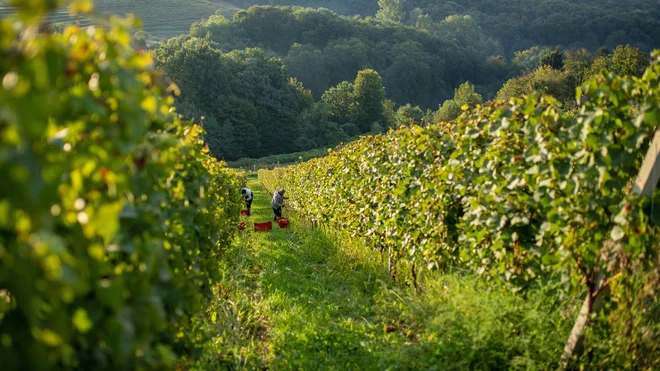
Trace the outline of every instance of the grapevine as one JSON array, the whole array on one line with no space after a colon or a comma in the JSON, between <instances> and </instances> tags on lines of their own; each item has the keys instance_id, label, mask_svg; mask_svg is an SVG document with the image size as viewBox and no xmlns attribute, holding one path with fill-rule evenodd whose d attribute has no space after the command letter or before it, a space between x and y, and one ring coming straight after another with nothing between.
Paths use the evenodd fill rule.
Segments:
<instances>
[{"instance_id":1,"label":"grapevine","mask_svg":"<svg viewBox=\"0 0 660 371\"><path fill-rule=\"evenodd\" d=\"M577 102L587 100L577 113L569 114L553 97L534 94L504 102L495 102L466 112L453 123L440 123L426 127L407 127L378 136L365 138L330 152L327 157L288 167L260 171L259 177L268 189L285 188L291 196L291 202L303 215L369 240L374 247L389 252L391 259L423 263L430 268L466 267L488 279L502 278L519 291L553 276L564 275L569 288L586 291L592 299L606 289L597 278L605 276L606 287L613 282L615 301L629 296L629 284L640 277L653 276L658 260L660 234L659 219L650 213L651 198L631 194L631 182L635 179L652 135L660 122L660 52L655 52L651 65L642 77L617 76L605 71L593 77L577 90ZM652 295L653 289L649 286L639 291ZM647 331L637 322L635 331Z\"/></svg>"},{"instance_id":2,"label":"grapevine","mask_svg":"<svg viewBox=\"0 0 660 371\"><path fill-rule=\"evenodd\" d=\"M0 191L0 358L4 369L135 369L173 367L180 355L189 354L202 338L186 329L210 293L222 252L233 238L240 208L240 177L208 155L201 127L178 120L172 109L174 87L163 84L152 66L151 55L135 51L129 46L129 29L136 21L111 18L109 28L66 28L62 34L38 33L42 17L58 4L53 1L16 1L17 15L0 21L0 81L0 168L3 175ZM88 2L72 3L73 11L90 11Z\"/></svg>"}]
</instances>

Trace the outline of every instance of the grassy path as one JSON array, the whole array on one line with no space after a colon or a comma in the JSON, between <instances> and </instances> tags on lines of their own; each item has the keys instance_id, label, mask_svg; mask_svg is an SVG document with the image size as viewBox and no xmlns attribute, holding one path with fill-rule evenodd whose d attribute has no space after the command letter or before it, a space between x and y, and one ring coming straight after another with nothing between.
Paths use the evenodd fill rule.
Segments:
<instances>
[{"instance_id":1,"label":"grassy path","mask_svg":"<svg viewBox=\"0 0 660 371\"><path fill-rule=\"evenodd\" d=\"M304 226L304 222L293 217L291 230L276 229L267 233L252 233L252 223L273 220L270 196L256 180L251 180L247 186L254 191L253 214L248 220L248 230L228 253L223 273L223 282L217 289L217 298L206 315L214 321L216 340L207 347L202 369L319 369L374 369L509 369L520 363L525 368L546 368L547 362L555 359L563 343L563 334L551 336L558 326L557 317L540 312L534 303L527 303L506 291L484 287L479 280L455 276L440 276L424 282L424 293L420 294L404 286L398 287L388 279L387 271L378 254L345 238L329 237L322 232Z\"/></svg>"}]
</instances>

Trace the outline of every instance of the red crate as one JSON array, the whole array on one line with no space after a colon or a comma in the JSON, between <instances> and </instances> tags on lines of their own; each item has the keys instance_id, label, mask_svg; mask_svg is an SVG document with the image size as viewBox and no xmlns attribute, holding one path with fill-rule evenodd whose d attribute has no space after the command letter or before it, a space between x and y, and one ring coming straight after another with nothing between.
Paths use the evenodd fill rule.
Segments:
<instances>
[{"instance_id":1,"label":"red crate","mask_svg":"<svg viewBox=\"0 0 660 371\"><path fill-rule=\"evenodd\" d=\"M254 226L255 232L265 231L269 231L272 230L272 222L269 222L265 223L255 223Z\"/></svg>"},{"instance_id":2,"label":"red crate","mask_svg":"<svg viewBox=\"0 0 660 371\"><path fill-rule=\"evenodd\" d=\"M283 218L278 220L278 224L280 228L289 228L290 224L289 220Z\"/></svg>"},{"instance_id":3,"label":"red crate","mask_svg":"<svg viewBox=\"0 0 660 371\"><path fill-rule=\"evenodd\" d=\"M244 222L240 222L239 225L238 229L241 231L242 231L246 230L246 223Z\"/></svg>"},{"instance_id":4,"label":"red crate","mask_svg":"<svg viewBox=\"0 0 660 371\"><path fill-rule=\"evenodd\" d=\"M248 210L242 210L241 213L241 215L247 216L248 214Z\"/></svg>"}]
</instances>

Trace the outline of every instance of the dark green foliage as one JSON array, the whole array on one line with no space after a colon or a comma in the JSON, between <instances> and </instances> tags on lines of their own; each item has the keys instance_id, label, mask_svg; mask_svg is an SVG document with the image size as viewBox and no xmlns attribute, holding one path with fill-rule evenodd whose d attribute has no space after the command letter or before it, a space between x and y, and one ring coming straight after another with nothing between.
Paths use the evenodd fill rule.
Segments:
<instances>
[{"instance_id":1,"label":"dark green foliage","mask_svg":"<svg viewBox=\"0 0 660 371\"><path fill-rule=\"evenodd\" d=\"M505 54L499 41L487 36L475 19L469 15L450 15L438 22L434 22L429 19L427 14L422 14L412 24L417 28L425 30L442 39L447 40L458 46L472 49L490 56L498 56ZM412 23L411 19L408 24Z\"/></svg>"},{"instance_id":2,"label":"dark green foliage","mask_svg":"<svg viewBox=\"0 0 660 371\"><path fill-rule=\"evenodd\" d=\"M372 70L361 70L353 83L345 81L325 92L322 97L322 104L327 110L329 119L343 125L347 134L351 136L356 135L353 131L353 127L346 124L354 124L359 130L358 134L378 130L384 130L395 121L392 102L384 99L385 93L381 78L378 73ZM373 124L379 124L375 128Z\"/></svg>"},{"instance_id":3,"label":"dark green foliage","mask_svg":"<svg viewBox=\"0 0 660 371\"><path fill-rule=\"evenodd\" d=\"M468 82L464 82L460 87L455 90L454 99L459 106L468 106L469 108L473 108L477 105L483 103L483 98L479 94L475 92L473 85Z\"/></svg>"},{"instance_id":4,"label":"dark green foliage","mask_svg":"<svg viewBox=\"0 0 660 371\"><path fill-rule=\"evenodd\" d=\"M355 101L353 91L353 83L345 81L335 87L331 88L323 94L322 101L326 106L331 120L340 124L345 124L353 121L353 114Z\"/></svg>"},{"instance_id":5,"label":"dark green foliage","mask_svg":"<svg viewBox=\"0 0 660 371\"><path fill-rule=\"evenodd\" d=\"M564 52L564 57L563 66L564 70L575 86L580 85L585 80L593 74L590 71L596 57L587 50L583 48L582 49L568 50Z\"/></svg>"},{"instance_id":6,"label":"dark green foliage","mask_svg":"<svg viewBox=\"0 0 660 371\"><path fill-rule=\"evenodd\" d=\"M302 151L336 144L347 139L347 132L341 128L348 123L359 124L361 134L371 131L373 123L379 123L381 131L387 128L394 119L385 113L392 111L384 97L384 88L380 76L373 70L359 72L354 84L345 82L325 93L321 103L316 104L310 91L304 88L300 81L289 78L281 60L275 57L269 57L260 49L248 49L223 53L212 37L202 38L183 36L166 41L155 53L159 68L180 87L183 96L176 102L183 117L200 120L208 133L206 138L212 152L216 157L231 160L246 157L256 158L274 154ZM213 18L209 24L214 28L224 28L230 24L220 18Z\"/></svg>"},{"instance_id":7,"label":"dark green foliage","mask_svg":"<svg viewBox=\"0 0 660 371\"><path fill-rule=\"evenodd\" d=\"M354 136L358 136L361 132L360 128L355 124L353 123L348 123L344 125L343 124L342 128L346 133L348 135L352 137Z\"/></svg>"},{"instance_id":8,"label":"dark green foliage","mask_svg":"<svg viewBox=\"0 0 660 371\"><path fill-rule=\"evenodd\" d=\"M231 2L243 8L248 8L254 5L268 5L291 6L298 6L316 8L322 8L329 9L340 14L349 15L359 14L363 16L375 15L379 9L378 0L293 0L232 0Z\"/></svg>"},{"instance_id":9,"label":"dark green foliage","mask_svg":"<svg viewBox=\"0 0 660 371\"><path fill-rule=\"evenodd\" d=\"M416 124L422 124L424 120L425 116L424 112L418 106L414 106L407 104L398 108L396 114L396 120L397 126Z\"/></svg>"},{"instance_id":10,"label":"dark green foliage","mask_svg":"<svg viewBox=\"0 0 660 371\"><path fill-rule=\"evenodd\" d=\"M548 54L552 52L552 49L546 47L534 46L530 48L525 50L515 52L513 60L513 64L517 67L524 72L534 71L535 70L542 65L542 59Z\"/></svg>"},{"instance_id":11,"label":"dark green foliage","mask_svg":"<svg viewBox=\"0 0 660 371\"><path fill-rule=\"evenodd\" d=\"M457 118L461 113L461 106L458 105L455 100L451 99L444 102L443 104L435 114L433 119L437 122L451 121Z\"/></svg>"},{"instance_id":12,"label":"dark green foliage","mask_svg":"<svg viewBox=\"0 0 660 371\"><path fill-rule=\"evenodd\" d=\"M147 34L143 31L138 31L133 33L131 40L131 44L134 48L139 49L146 49L148 48L147 41Z\"/></svg>"},{"instance_id":13,"label":"dark green foliage","mask_svg":"<svg viewBox=\"0 0 660 371\"><path fill-rule=\"evenodd\" d=\"M354 110L355 123L361 129L363 133L370 131L372 127L375 123L379 123L383 127L384 118L383 101L385 97L385 91L381 78L377 72L373 70L364 70L359 72L353 86L353 94L355 103Z\"/></svg>"},{"instance_id":14,"label":"dark green foliage","mask_svg":"<svg viewBox=\"0 0 660 371\"><path fill-rule=\"evenodd\" d=\"M513 56L514 52L527 49L535 45L550 46L561 45L566 48L586 48L594 50L604 45L613 48L622 44L630 44L646 52L660 45L660 3L654 0L585 0L581 1L563 0L531 0L509 1L471 0L439 1L435 0L408 0L400 2L404 22L411 25L437 23L452 15L471 15L483 29L485 34L499 41L507 56ZM325 7L346 15L359 14L363 16L375 15L379 9L377 0L234 0L235 3L245 7L255 4L284 5L298 5L312 7Z\"/></svg>"},{"instance_id":15,"label":"dark green foliage","mask_svg":"<svg viewBox=\"0 0 660 371\"><path fill-rule=\"evenodd\" d=\"M610 55L597 55L592 64L588 72L591 76L592 75L599 73L603 70L609 70L611 67L611 59Z\"/></svg>"},{"instance_id":16,"label":"dark green foliage","mask_svg":"<svg viewBox=\"0 0 660 371\"><path fill-rule=\"evenodd\" d=\"M250 171L262 169L271 169L276 167L289 165L316 158L326 156L328 153L329 148L324 147L307 151L276 155L268 156L261 158L243 158L227 163L232 168L236 168ZM352 138L342 136L347 140ZM343 131L340 127L339 129L343 134Z\"/></svg>"},{"instance_id":17,"label":"dark green foliage","mask_svg":"<svg viewBox=\"0 0 660 371\"><path fill-rule=\"evenodd\" d=\"M552 51L544 55L541 60L541 66L548 66L556 70L561 70L563 67L563 54L558 46Z\"/></svg>"},{"instance_id":18,"label":"dark green foliage","mask_svg":"<svg viewBox=\"0 0 660 371\"><path fill-rule=\"evenodd\" d=\"M508 82L499 96L505 98L539 90L565 101L573 100L573 88L602 67L610 67L617 72L640 71L645 65L638 49L618 49L616 55L599 57L594 62L589 51L571 52L568 64L564 66L564 51L537 46L516 54L512 65L507 64L499 44L486 35L474 17L451 15L418 31L392 19L382 22L369 18L364 20L341 17L329 11L297 8L254 7L237 13L232 22L218 15L196 24L191 29L192 40L204 45L203 53L196 57L174 62L174 72L165 71L182 87L184 96L198 107L194 118L207 117L205 124L213 153L222 158L233 159L244 156L254 157L304 150L337 143L343 135L338 129L349 123L357 124L362 133L386 129L396 121L396 108L376 103L377 97L372 98L370 105L357 102L356 87L349 84L360 70L372 69L380 75L388 97L397 105L412 104L427 109L449 99L452 91L465 81L472 81L474 90L487 99L491 98L507 79L521 70L528 74ZM264 74L262 79L242 79L237 69L225 68L205 58L222 59L229 50L247 47L263 47L261 67L251 69L249 73ZM325 102L323 109L304 97L304 89L297 89L295 94L281 83L286 77L283 67L311 90L313 97ZM460 113L461 102L444 102L435 118L449 121ZM189 46L191 37L181 37L170 41L161 49L174 56ZM409 7L409 2L385 2L381 3L391 14L398 7ZM185 87L188 80L200 87L196 93ZM281 55L282 62L265 62L272 55ZM406 16L424 16L424 11L416 10ZM294 140L278 143L279 138L296 136ZM210 67L200 69L201 61ZM189 73L180 73L184 65ZM274 87L265 88L264 81ZM280 90L276 97L271 94Z\"/></svg>"},{"instance_id":19,"label":"dark green foliage","mask_svg":"<svg viewBox=\"0 0 660 371\"><path fill-rule=\"evenodd\" d=\"M608 56L610 53L610 51L608 47L607 46L603 46L599 48L598 48L595 53L596 57L601 57Z\"/></svg>"},{"instance_id":20,"label":"dark green foliage","mask_svg":"<svg viewBox=\"0 0 660 371\"><path fill-rule=\"evenodd\" d=\"M505 101L518 96L539 92L553 96L562 102L574 101L574 92L577 85L577 79L572 79L570 75L566 72L554 69L549 66L543 66L521 77L515 78L508 81L497 94L497 99Z\"/></svg>"},{"instance_id":21,"label":"dark green foliage","mask_svg":"<svg viewBox=\"0 0 660 371\"><path fill-rule=\"evenodd\" d=\"M310 93L298 82L289 78L280 60L276 58L268 58L260 49L247 49L223 54L211 40L187 37L169 39L155 53L159 67L180 86L184 99L180 99L177 104L183 107L182 112L186 117L200 120L204 117L203 123L208 133L207 140L215 157L232 160L242 157L259 157L270 154L290 152L318 147L314 140L320 138L321 144L331 140L322 132L313 133L301 139L301 133L305 133L308 126L330 125L326 122L308 122L304 118L310 116L314 103Z\"/></svg>"},{"instance_id":22,"label":"dark green foliage","mask_svg":"<svg viewBox=\"0 0 660 371\"><path fill-rule=\"evenodd\" d=\"M393 22L399 22L403 20L404 16L403 10L401 5L401 0L378 0L379 11L376 14L376 18L384 21Z\"/></svg>"},{"instance_id":23,"label":"dark green foliage","mask_svg":"<svg viewBox=\"0 0 660 371\"><path fill-rule=\"evenodd\" d=\"M298 79L311 89L317 100L325 91L343 81L352 81L360 70L373 69L381 75L387 91L387 97L399 105L410 103L426 108L436 107L438 103L450 98L454 88L467 79L482 88L491 97L505 80L511 76L511 70L502 73L501 66L489 63L489 56L500 54L502 48L486 46L491 44L472 19L468 17L453 17L442 23L436 31L431 32L392 22L383 22L370 18L366 19L346 18L326 10L317 10L297 8L254 7L237 13L232 22L215 17L197 24L192 29L192 35L199 37L207 37L216 42L215 46L225 51L238 47L260 47L281 57L290 74Z\"/></svg>"},{"instance_id":24,"label":"dark green foliage","mask_svg":"<svg viewBox=\"0 0 660 371\"><path fill-rule=\"evenodd\" d=\"M245 33L233 27L231 22L225 17L221 15L214 15L205 20L193 23L190 29L190 36L204 39L208 38L209 40L214 42L216 47L224 51L241 50L246 48L249 44Z\"/></svg>"},{"instance_id":25,"label":"dark green foliage","mask_svg":"<svg viewBox=\"0 0 660 371\"><path fill-rule=\"evenodd\" d=\"M533 92L538 92L551 95L561 102L567 102L575 99L575 85L572 84L565 72L552 68L549 66L544 66L535 71L531 76L530 85L530 90L525 94L529 94Z\"/></svg>"}]
</instances>

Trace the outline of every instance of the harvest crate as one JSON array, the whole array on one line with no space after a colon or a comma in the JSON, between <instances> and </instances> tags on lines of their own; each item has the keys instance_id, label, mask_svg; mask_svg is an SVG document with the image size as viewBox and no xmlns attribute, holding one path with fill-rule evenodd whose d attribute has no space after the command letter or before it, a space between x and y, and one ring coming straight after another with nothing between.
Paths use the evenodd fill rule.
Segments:
<instances>
[{"instance_id":1,"label":"harvest crate","mask_svg":"<svg viewBox=\"0 0 660 371\"><path fill-rule=\"evenodd\" d=\"M289 228L290 224L289 220L283 218L278 220L278 224L280 228Z\"/></svg>"},{"instance_id":2,"label":"harvest crate","mask_svg":"<svg viewBox=\"0 0 660 371\"><path fill-rule=\"evenodd\" d=\"M248 214L248 210L242 210L241 213L241 215L247 216Z\"/></svg>"},{"instance_id":3,"label":"harvest crate","mask_svg":"<svg viewBox=\"0 0 660 371\"><path fill-rule=\"evenodd\" d=\"M272 230L272 222L269 222L265 223L255 223L254 226L255 232L265 231L269 231Z\"/></svg>"},{"instance_id":4,"label":"harvest crate","mask_svg":"<svg viewBox=\"0 0 660 371\"><path fill-rule=\"evenodd\" d=\"M239 224L238 230L242 231L246 230L246 223L242 221Z\"/></svg>"}]
</instances>

